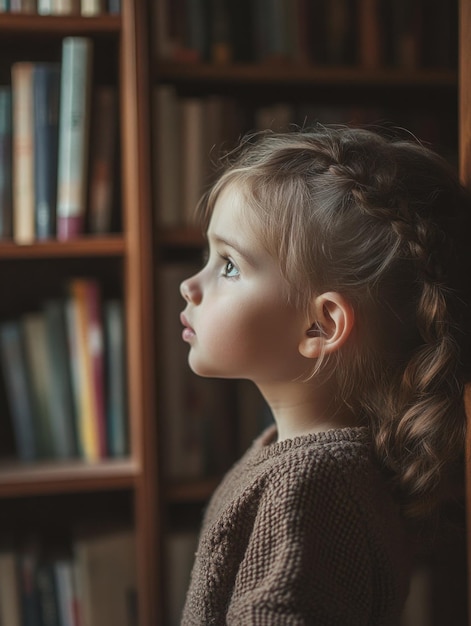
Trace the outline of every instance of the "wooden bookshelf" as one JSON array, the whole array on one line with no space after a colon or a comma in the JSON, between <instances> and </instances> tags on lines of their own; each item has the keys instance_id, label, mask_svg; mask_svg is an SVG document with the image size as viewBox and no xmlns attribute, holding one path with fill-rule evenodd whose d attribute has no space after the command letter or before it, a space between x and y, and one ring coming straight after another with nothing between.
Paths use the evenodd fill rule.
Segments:
<instances>
[{"instance_id":1,"label":"wooden bookshelf","mask_svg":"<svg viewBox=\"0 0 471 626\"><path fill-rule=\"evenodd\" d=\"M94 62L97 84L116 84L119 101L119 187L120 231L97 236L86 234L77 239L64 242L52 240L22 245L0 241L0 262L11 286L8 307L0 307L1 320L12 311L21 315L27 284L31 283L31 297L40 306L42 288L51 296L64 279L84 272L110 283L111 294L122 299L125 313L126 374L129 452L126 456L89 462L80 459L46 460L22 463L10 457L11 448L0 460L0 505L7 507L5 519L15 519L41 502L47 502L46 509L41 508L36 529L33 515L18 527L34 531L47 526L47 518L65 534L76 525L109 522L133 523L137 545L137 577L139 626L149 626L161 623L160 586L159 546L160 526L158 479L158 460L156 455L154 305L153 257L149 165L149 90L146 4L138 0L125 0L121 15L103 15L96 17L0 14L0 70L3 84L8 80L11 63L17 60L57 60L62 39L68 35L90 37L95 47ZM120 503L119 507L107 509L107 501ZM104 505L95 507L102 498ZM0 536L4 527L0 520Z\"/></svg>"}]
</instances>

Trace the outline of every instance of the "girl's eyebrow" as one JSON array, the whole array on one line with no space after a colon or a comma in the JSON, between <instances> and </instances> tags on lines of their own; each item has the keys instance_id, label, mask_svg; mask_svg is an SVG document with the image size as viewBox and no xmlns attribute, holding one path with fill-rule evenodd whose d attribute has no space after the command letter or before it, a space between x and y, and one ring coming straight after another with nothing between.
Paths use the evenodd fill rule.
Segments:
<instances>
[{"instance_id":1,"label":"girl's eyebrow","mask_svg":"<svg viewBox=\"0 0 471 626\"><path fill-rule=\"evenodd\" d=\"M220 236L214 233L209 233L209 231L206 235L206 239L216 244L222 244L231 248L237 252L241 256L249 263L252 265L255 265L255 261L253 255L243 246L238 242L225 237Z\"/></svg>"}]
</instances>

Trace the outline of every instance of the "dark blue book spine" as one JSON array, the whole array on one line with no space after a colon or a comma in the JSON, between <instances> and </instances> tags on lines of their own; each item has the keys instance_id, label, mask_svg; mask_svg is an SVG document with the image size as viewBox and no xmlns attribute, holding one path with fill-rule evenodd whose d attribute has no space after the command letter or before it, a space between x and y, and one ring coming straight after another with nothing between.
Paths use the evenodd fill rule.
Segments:
<instances>
[{"instance_id":1,"label":"dark blue book spine","mask_svg":"<svg viewBox=\"0 0 471 626\"><path fill-rule=\"evenodd\" d=\"M34 102L34 149L35 171L35 217L36 237L40 240L55 237L56 218L57 174L59 97L60 91L60 65L55 63L48 64L37 64L34 68L33 86Z\"/></svg>"}]
</instances>

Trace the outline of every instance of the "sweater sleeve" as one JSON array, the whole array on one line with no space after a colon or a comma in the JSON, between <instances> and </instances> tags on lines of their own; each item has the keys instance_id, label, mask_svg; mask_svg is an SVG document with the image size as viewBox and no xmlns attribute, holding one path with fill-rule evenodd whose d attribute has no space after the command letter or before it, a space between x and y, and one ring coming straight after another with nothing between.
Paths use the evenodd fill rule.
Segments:
<instances>
[{"instance_id":1,"label":"sweater sleeve","mask_svg":"<svg viewBox=\"0 0 471 626\"><path fill-rule=\"evenodd\" d=\"M364 626L371 623L373 596L375 592L375 573L368 538L367 525L352 485L352 479L339 469L334 459L323 458L314 464L296 464L296 473L290 466L271 476L261 500L248 545L238 571L227 615L227 625L275 626L279 624L333 626Z\"/></svg>"}]
</instances>

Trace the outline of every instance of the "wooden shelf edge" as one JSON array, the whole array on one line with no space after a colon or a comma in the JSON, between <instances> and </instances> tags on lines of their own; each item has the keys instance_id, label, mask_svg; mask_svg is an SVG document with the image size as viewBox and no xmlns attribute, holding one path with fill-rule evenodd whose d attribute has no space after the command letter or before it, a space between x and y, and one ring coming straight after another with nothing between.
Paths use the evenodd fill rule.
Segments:
<instances>
[{"instance_id":1,"label":"wooden shelf edge","mask_svg":"<svg viewBox=\"0 0 471 626\"><path fill-rule=\"evenodd\" d=\"M0 13L0 33L3 35L20 34L25 35L32 34L56 34L64 36L64 33L77 34L87 34L100 33L107 34L119 33L121 30L121 15L105 15L92 17L65 15L48 15Z\"/></svg>"},{"instance_id":2,"label":"wooden shelf edge","mask_svg":"<svg viewBox=\"0 0 471 626\"><path fill-rule=\"evenodd\" d=\"M218 83L254 83L263 84L276 83L321 84L334 86L351 85L358 87L435 87L456 88L458 84L458 72L452 69L422 69L410 70L398 68L386 68L370 69L358 67L327 67L293 64L287 62L281 63L248 64L244 65L188 64L166 61L161 61L156 64L155 78L157 83L163 80L178 82L198 82L202 81Z\"/></svg>"},{"instance_id":3,"label":"wooden shelf edge","mask_svg":"<svg viewBox=\"0 0 471 626\"><path fill-rule=\"evenodd\" d=\"M5 463L0 463L0 498L13 497L23 497L33 495L43 495L75 492L100 491L130 488L134 486L139 473L139 467L136 461L132 459L108 459L95 463L76 460L24 463L17 462Z\"/></svg>"},{"instance_id":4,"label":"wooden shelf edge","mask_svg":"<svg viewBox=\"0 0 471 626\"><path fill-rule=\"evenodd\" d=\"M110 236L106 237L85 237L78 239L65 242L53 241L41 242L25 245L20 245L8 242L0 242L0 259L56 258L62 258L88 256L120 256L125 254L126 250L126 244L125 239L121 236Z\"/></svg>"}]
</instances>

